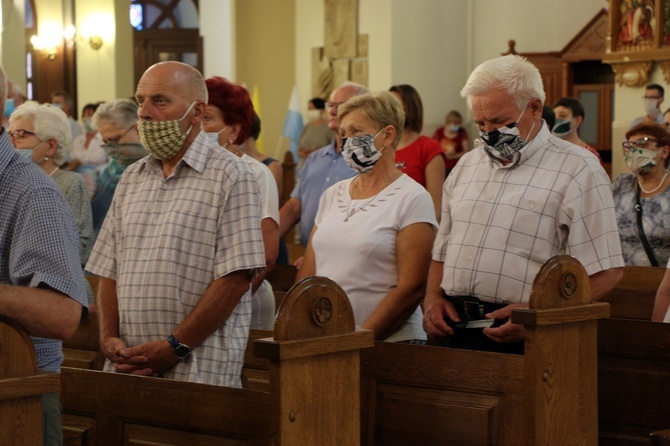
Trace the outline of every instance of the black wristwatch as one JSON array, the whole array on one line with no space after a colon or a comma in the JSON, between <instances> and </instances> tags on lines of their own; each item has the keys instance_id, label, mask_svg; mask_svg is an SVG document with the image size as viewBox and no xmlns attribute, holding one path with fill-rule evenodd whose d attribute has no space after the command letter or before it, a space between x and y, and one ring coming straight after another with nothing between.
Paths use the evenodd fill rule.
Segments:
<instances>
[{"instance_id":1,"label":"black wristwatch","mask_svg":"<svg viewBox=\"0 0 670 446\"><path fill-rule=\"evenodd\" d=\"M178 359L183 360L187 359L191 353L191 349L187 345L180 342L172 335L167 336L167 340L171 346L175 355Z\"/></svg>"}]
</instances>

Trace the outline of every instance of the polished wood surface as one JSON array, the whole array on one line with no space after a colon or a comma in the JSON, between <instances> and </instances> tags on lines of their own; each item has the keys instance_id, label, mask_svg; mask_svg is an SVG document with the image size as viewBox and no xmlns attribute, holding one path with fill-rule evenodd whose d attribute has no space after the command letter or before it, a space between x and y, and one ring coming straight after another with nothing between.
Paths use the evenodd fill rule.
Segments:
<instances>
[{"instance_id":1,"label":"polished wood surface","mask_svg":"<svg viewBox=\"0 0 670 446\"><path fill-rule=\"evenodd\" d=\"M666 271L666 267L650 267L626 266L624 269L624 275L621 281L608 293L599 300L602 302L606 302L610 303L611 309L611 317L619 318L645 320L650 321L656 292Z\"/></svg>"},{"instance_id":2,"label":"polished wood surface","mask_svg":"<svg viewBox=\"0 0 670 446\"><path fill-rule=\"evenodd\" d=\"M352 437L343 438L341 423L360 409L360 445L475 445L596 444L598 423L596 419L596 319L607 315L607 303L588 304L588 279L582 268L569 259L559 258L548 265L538 277L533 292L533 309L515 311L513 318L526 324L527 336L526 354L522 356L427 346L376 342L374 348L361 350L361 370L356 372L356 361L349 358L358 345L367 343L360 332L351 332L351 321L331 316L334 326L326 328L315 326L315 321L328 312L328 306L318 305L320 297L328 297L333 311L348 311L343 293L335 284L323 281L304 282L291 289L292 298L282 303L279 314L284 321L279 323L273 340L273 332L252 330L243 369L243 386L253 392L251 405L264 404L279 408L270 410L267 435L287 428L293 444L323 444L325 432L331 432L341 445ZM143 409L152 412L151 430L136 419L132 430L116 425L139 443L153 441L159 444L189 444L176 440L184 435L180 426L169 424L170 412L163 418L160 407L148 405ZM220 429L211 413L207 421L215 424L209 428L191 426L190 430L223 439L217 443L207 436L190 444L227 444L233 435L251 444L265 444L266 439L253 437L251 431ZM70 432L99 435L101 427L65 403ZM354 388L341 383L357 374L361 376L360 403L356 404ZM205 393L224 404L225 390L210 391L211 386L198 386L196 393ZM133 387L157 380L148 378L140 381L124 382L124 393L114 398L134 393ZM168 386L145 392L177 399ZM182 407L195 418L199 417L198 403ZM324 414L325 408L345 411L331 419ZM297 428L303 428L308 442L299 442ZM161 439L174 431L179 433L171 443ZM270 395L264 403L256 399L259 394ZM104 387L118 388L122 384L108 382ZM608 343L625 346L614 336ZM125 411L119 406L115 406L117 416ZM635 345L630 344L627 351L636 352ZM237 411L247 411L241 401ZM161 426L168 431L157 436Z\"/></svg>"},{"instance_id":3,"label":"polished wood surface","mask_svg":"<svg viewBox=\"0 0 670 446\"><path fill-rule=\"evenodd\" d=\"M2 435L0 443L21 446L32 446L40 444L42 440L42 416L41 411L43 394L59 391L59 375L51 372L42 372L37 369L37 362L34 348L27 333L15 322L4 318L0 318L0 431Z\"/></svg>"},{"instance_id":4,"label":"polished wood surface","mask_svg":"<svg viewBox=\"0 0 670 446\"><path fill-rule=\"evenodd\" d=\"M310 278L290 290L280 308L276 324L282 333L252 330L246 356L243 377L244 389L234 389L148 377L142 377L66 367L62 369L62 393L64 436L68 444L123 445L265 445L282 446L304 444L335 445L358 445L360 434L359 349L374 346L373 332L354 329L353 314L342 290L327 278ZM94 336L83 332L78 338L87 342ZM249 355L255 345L262 358ZM93 324L80 328L90 332Z\"/></svg>"}]
</instances>

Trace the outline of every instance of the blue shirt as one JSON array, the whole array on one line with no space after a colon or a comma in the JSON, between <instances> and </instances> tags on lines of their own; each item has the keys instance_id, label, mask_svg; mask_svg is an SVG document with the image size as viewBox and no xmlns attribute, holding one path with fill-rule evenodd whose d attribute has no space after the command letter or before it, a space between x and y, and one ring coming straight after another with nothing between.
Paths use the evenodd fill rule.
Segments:
<instances>
[{"instance_id":1,"label":"blue shirt","mask_svg":"<svg viewBox=\"0 0 670 446\"><path fill-rule=\"evenodd\" d=\"M86 309L88 300L85 292L83 271L80 264L79 247L79 238L74 218L67 203L53 181L36 165L21 158L15 151L5 131L0 129L0 283L29 287L47 286L74 299ZM36 350L38 367L45 370L58 371L63 359L61 340L30 337Z\"/></svg>"},{"instance_id":2,"label":"blue shirt","mask_svg":"<svg viewBox=\"0 0 670 446\"><path fill-rule=\"evenodd\" d=\"M336 140L329 145L321 148L309 155L301 173L299 181L290 196L301 201L301 210L300 231L301 243L306 246L313 227L321 196L326 189L339 181L353 177L356 173L346 163L341 153L335 151Z\"/></svg>"}]
</instances>

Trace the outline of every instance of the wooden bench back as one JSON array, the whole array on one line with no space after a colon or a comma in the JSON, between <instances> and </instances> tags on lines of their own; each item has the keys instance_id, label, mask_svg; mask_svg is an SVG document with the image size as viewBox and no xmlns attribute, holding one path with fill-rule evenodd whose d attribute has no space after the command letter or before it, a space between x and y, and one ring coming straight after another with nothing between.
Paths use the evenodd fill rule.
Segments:
<instances>
[{"instance_id":1,"label":"wooden bench back","mask_svg":"<svg viewBox=\"0 0 670 446\"><path fill-rule=\"evenodd\" d=\"M30 446L42 443L42 426L41 399L43 394L47 393L58 392L60 388L60 378L55 372L38 372L36 354L32 342L23 328L14 321L0 317L0 431L3 437L0 443L21 446Z\"/></svg>"},{"instance_id":2,"label":"wooden bench back","mask_svg":"<svg viewBox=\"0 0 670 446\"><path fill-rule=\"evenodd\" d=\"M611 317L618 318L644 320L650 321L652 313L656 292L667 269L662 267L648 267L626 266L624 269L624 275L621 281L609 292L601 298L601 302L606 302L610 303Z\"/></svg>"},{"instance_id":3,"label":"wooden bench back","mask_svg":"<svg viewBox=\"0 0 670 446\"><path fill-rule=\"evenodd\" d=\"M123 445L130 444L192 445L237 444L286 446L301 444L338 445L358 445L360 436L360 390L359 349L374 346L374 334L368 330L355 330L351 305L341 288L327 278L308 278L290 291L280 306L272 338L253 339L269 332L252 331L254 355L263 359L256 361L259 370L266 368L269 378L269 392L245 389L233 389L200 384L64 367L61 374L64 437L69 444ZM246 385L255 386L253 374L246 374Z\"/></svg>"}]
</instances>

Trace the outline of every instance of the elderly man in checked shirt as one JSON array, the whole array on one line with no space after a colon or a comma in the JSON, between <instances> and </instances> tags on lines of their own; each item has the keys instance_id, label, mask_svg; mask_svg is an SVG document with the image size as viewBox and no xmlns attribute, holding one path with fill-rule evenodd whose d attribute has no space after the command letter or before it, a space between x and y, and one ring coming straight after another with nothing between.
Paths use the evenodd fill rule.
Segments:
<instances>
[{"instance_id":1,"label":"elderly man in checked shirt","mask_svg":"<svg viewBox=\"0 0 670 446\"><path fill-rule=\"evenodd\" d=\"M481 141L474 150L465 154L444 183L441 224L434 245L424 304L424 328L430 337L442 339L446 345L464 348L518 353L522 352L523 327L509 322L512 309L527 307L533 281L542 264L555 255L571 255L581 262L589 276L593 299L598 299L615 285L622 276L623 263L609 178L594 155L551 134L541 118L545 95L539 70L521 56L509 55L485 62L473 71L461 93L467 100L479 130ZM482 328L485 324L471 323L476 328L465 328L462 323L469 318L498 322L492 327Z\"/></svg>"},{"instance_id":2,"label":"elderly man in checked shirt","mask_svg":"<svg viewBox=\"0 0 670 446\"><path fill-rule=\"evenodd\" d=\"M129 166L122 176L86 269L101 277L98 297L102 350L107 358L104 370L155 376L222 386L241 387L241 370L249 330L251 307L250 283L265 266L263 242L259 223L261 214L258 186L246 163L207 139L201 131L201 123L207 102L207 92L203 76L191 66L177 62L163 62L150 67L139 81L135 95L138 102L138 130L143 144L150 155Z\"/></svg>"}]
</instances>

